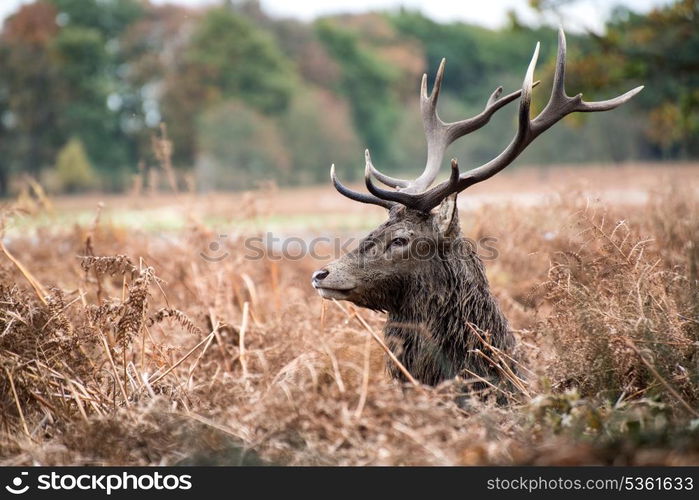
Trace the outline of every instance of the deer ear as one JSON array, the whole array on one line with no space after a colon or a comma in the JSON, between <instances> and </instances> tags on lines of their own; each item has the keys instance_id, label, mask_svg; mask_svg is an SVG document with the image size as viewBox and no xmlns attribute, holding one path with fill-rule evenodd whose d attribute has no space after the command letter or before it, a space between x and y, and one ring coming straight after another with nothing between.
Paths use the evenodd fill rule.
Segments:
<instances>
[{"instance_id":1,"label":"deer ear","mask_svg":"<svg viewBox=\"0 0 699 500\"><path fill-rule=\"evenodd\" d=\"M435 216L435 222L439 233L446 237L448 237L458 233L459 223L458 218L457 201L457 193L453 193L444 199L440 204L436 215Z\"/></svg>"}]
</instances>

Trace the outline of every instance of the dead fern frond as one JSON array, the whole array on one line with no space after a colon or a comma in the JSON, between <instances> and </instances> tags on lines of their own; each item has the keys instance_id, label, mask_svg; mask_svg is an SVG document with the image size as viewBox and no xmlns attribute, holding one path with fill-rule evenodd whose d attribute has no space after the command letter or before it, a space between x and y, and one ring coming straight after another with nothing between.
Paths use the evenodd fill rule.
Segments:
<instances>
[{"instance_id":1,"label":"dead fern frond","mask_svg":"<svg viewBox=\"0 0 699 500\"><path fill-rule=\"evenodd\" d=\"M148 305L149 288L154 278L154 271L152 267L148 267L141 271L139 277L130 285L128 298L124 304L124 311L123 315L119 321L116 329L117 341L125 348L140 331L143 326Z\"/></svg>"},{"instance_id":2,"label":"dead fern frond","mask_svg":"<svg viewBox=\"0 0 699 500\"><path fill-rule=\"evenodd\" d=\"M117 301L105 301L99 305L89 304L86 308L86 312L91 322L96 325L105 325L109 323L114 322L124 314L125 305Z\"/></svg>"},{"instance_id":3,"label":"dead fern frond","mask_svg":"<svg viewBox=\"0 0 699 500\"><path fill-rule=\"evenodd\" d=\"M85 272L93 269L98 273L102 275L108 275L112 276L130 274L132 277L138 270L129 257L125 255L105 256L89 256L78 256L81 260L81 267Z\"/></svg>"},{"instance_id":4,"label":"dead fern frond","mask_svg":"<svg viewBox=\"0 0 699 500\"><path fill-rule=\"evenodd\" d=\"M51 316L44 326L45 329L49 324L56 330L60 331L65 335L72 336L74 329L72 324L65 314L66 305L65 303L63 291L53 286L47 299L48 310Z\"/></svg>"},{"instance_id":5,"label":"dead fern frond","mask_svg":"<svg viewBox=\"0 0 699 500\"><path fill-rule=\"evenodd\" d=\"M202 330L194 324L193 320L185 313L175 308L161 308L148 319L148 326L161 322L166 318L171 318L184 327L187 332L199 336L203 334Z\"/></svg>"}]
</instances>

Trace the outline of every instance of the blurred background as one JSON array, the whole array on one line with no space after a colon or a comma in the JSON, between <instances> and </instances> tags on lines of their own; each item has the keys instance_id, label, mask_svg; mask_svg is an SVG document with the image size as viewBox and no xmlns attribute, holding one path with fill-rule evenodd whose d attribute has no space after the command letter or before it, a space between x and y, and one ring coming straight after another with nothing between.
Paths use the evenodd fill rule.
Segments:
<instances>
[{"instance_id":1,"label":"blurred background","mask_svg":"<svg viewBox=\"0 0 699 500\"><path fill-rule=\"evenodd\" d=\"M126 192L174 182L179 190L249 189L268 179L281 186L326 183L330 163L335 163L343 179L357 179L363 171L363 148L370 147L376 166L390 173L409 175L422 169L425 147L418 106L419 80L424 71L432 78L442 56L448 60L439 113L446 119L460 119L479 113L493 89L502 84L507 93L518 89L537 40L543 44L536 75L543 82L534 95L538 108L548 97L556 48L556 28L560 23L568 33L569 60L568 93L583 92L588 99L606 99L642 83L647 88L627 105L611 113L571 116L532 145L517 163L545 168L553 164L620 164L695 160L699 154L699 1L500 0L468 5L442 1L324 1L293 2L245 0L164 2L143 0L4 0L0 9L3 22L0 37L0 196L15 195L28 180L40 183L52 194L96 191ZM464 170L492 158L509 142L515 130L516 105L497 113L491 124L452 147ZM155 167L165 162L169 176L157 176Z\"/></svg>"}]
</instances>

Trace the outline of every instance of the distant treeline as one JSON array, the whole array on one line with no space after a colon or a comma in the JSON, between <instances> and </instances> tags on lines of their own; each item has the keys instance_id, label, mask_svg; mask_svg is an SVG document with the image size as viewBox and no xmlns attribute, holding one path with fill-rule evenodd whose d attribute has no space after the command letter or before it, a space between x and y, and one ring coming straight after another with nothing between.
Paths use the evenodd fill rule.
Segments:
<instances>
[{"instance_id":1,"label":"distant treeline","mask_svg":"<svg viewBox=\"0 0 699 500\"><path fill-rule=\"evenodd\" d=\"M335 164L344 179L356 179L363 170L363 148L370 148L376 165L388 172L418 172L425 154L418 102L419 79L424 71L432 78L442 56L448 60L439 111L444 119L454 120L477 114L498 84L508 92L519 88L536 41L542 41L535 104L540 107L548 96L556 47L555 29L525 27L512 15L509 26L498 31L461 23L441 24L410 10L327 17L311 23L268 17L255 1L222 2L220 6L196 9L170 5L152 5L146 0L43 0L24 5L6 20L0 34L0 194L6 194L25 173L56 190L127 189L137 175L140 182L154 182L147 172L161 160L152 148L166 123L175 170L190 174L200 188L242 188L268 178L283 184L312 183L327 179L330 162ZM699 1L682 0L643 16L626 10L616 10L603 35L569 35L568 93L599 99L643 83L647 88L627 106L612 113L571 117L540 140L518 162L531 164L696 158L699 154ZM516 104L501 111L488 126L452 147L464 170L492 158L509 142L515 129Z\"/></svg>"}]
</instances>

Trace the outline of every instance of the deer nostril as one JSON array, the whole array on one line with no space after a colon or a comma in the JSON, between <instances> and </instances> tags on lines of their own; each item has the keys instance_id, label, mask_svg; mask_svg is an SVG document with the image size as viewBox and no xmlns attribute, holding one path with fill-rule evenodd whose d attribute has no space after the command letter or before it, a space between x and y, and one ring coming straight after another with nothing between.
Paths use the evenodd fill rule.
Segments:
<instances>
[{"instance_id":1,"label":"deer nostril","mask_svg":"<svg viewBox=\"0 0 699 500\"><path fill-rule=\"evenodd\" d=\"M321 269L321 270L314 272L312 276L313 281L318 281L322 280L328 276L329 275L329 271L325 269Z\"/></svg>"}]
</instances>

